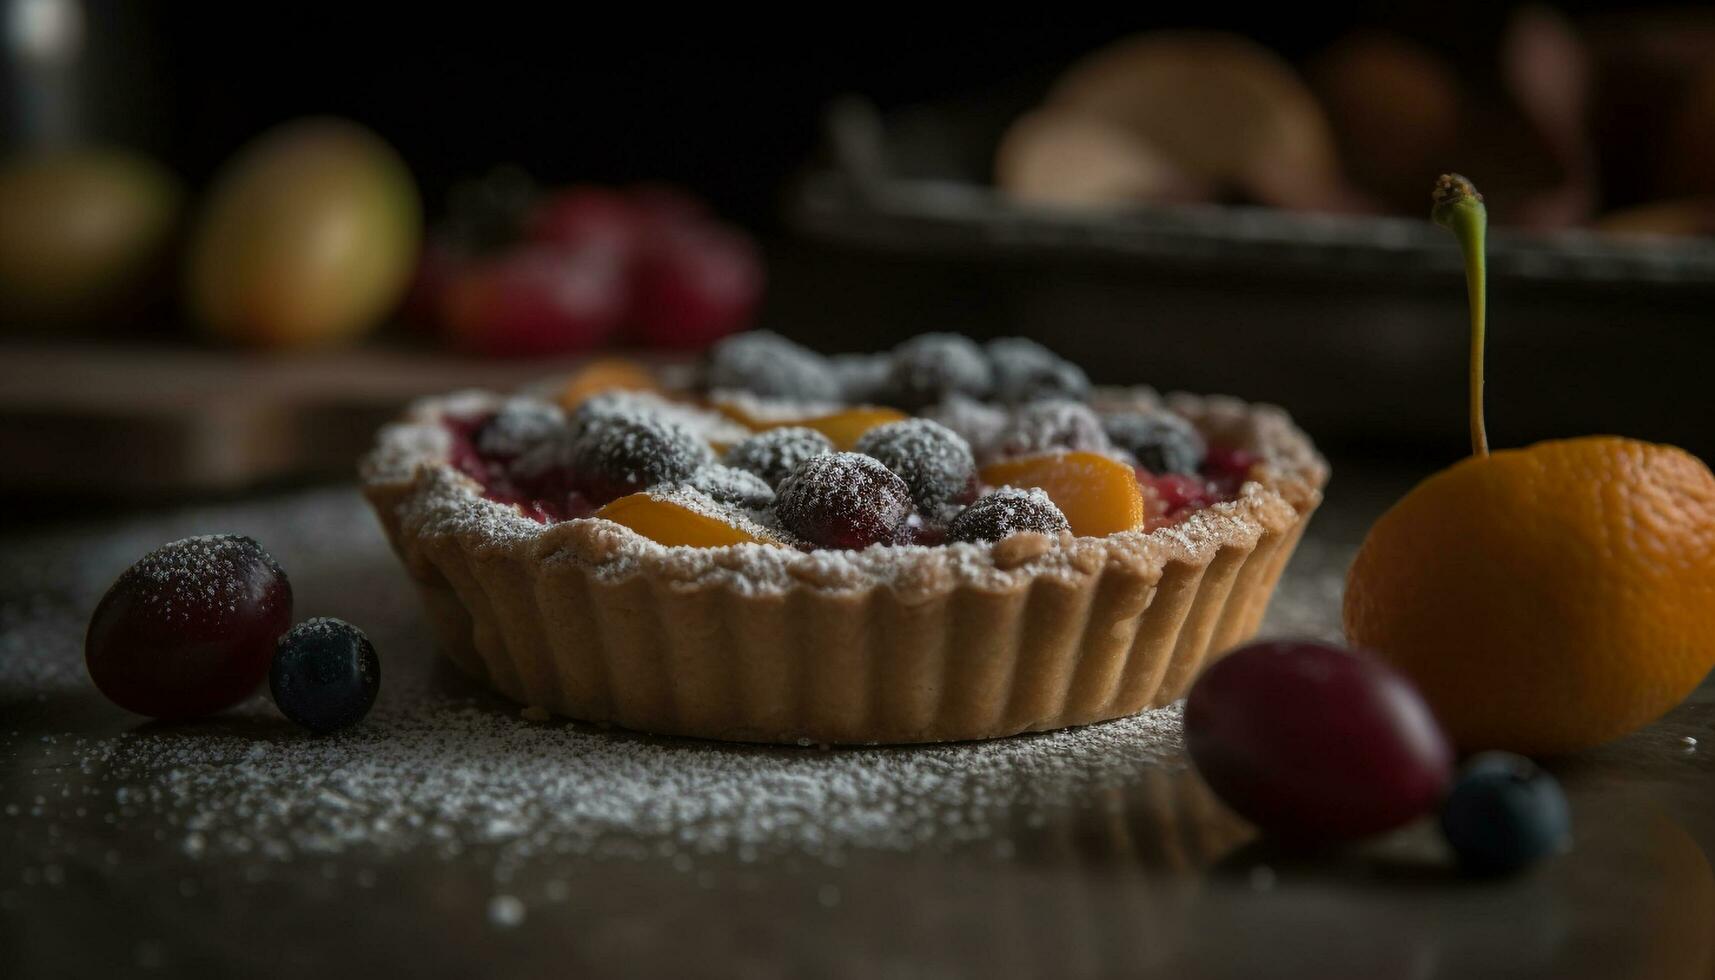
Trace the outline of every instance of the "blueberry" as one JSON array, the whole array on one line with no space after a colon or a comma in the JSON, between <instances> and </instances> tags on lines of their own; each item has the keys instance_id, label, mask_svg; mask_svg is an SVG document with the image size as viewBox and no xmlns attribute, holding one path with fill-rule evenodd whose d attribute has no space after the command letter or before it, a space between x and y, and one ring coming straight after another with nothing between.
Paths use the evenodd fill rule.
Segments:
<instances>
[{"instance_id":1,"label":"blueberry","mask_svg":"<svg viewBox=\"0 0 1715 980\"><path fill-rule=\"evenodd\" d=\"M1135 412L1111 415L1103 420L1108 437L1116 447L1130 453L1144 469L1155 475L1174 474L1196 475L1207 452L1206 441L1187 420L1175 414L1164 412Z\"/></svg>"},{"instance_id":2,"label":"blueberry","mask_svg":"<svg viewBox=\"0 0 1715 980\"><path fill-rule=\"evenodd\" d=\"M1478 754L1465 767L1446 800L1441 813L1441 829L1465 869L1473 874L1496 875L1518 871L1565 847L1570 835L1570 807L1556 779L1525 758L1500 751Z\"/></svg>"},{"instance_id":3,"label":"blueberry","mask_svg":"<svg viewBox=\"0 0 1715 980\"><path fill-rule=\"evenodd\" d=\"M977 500L958 514L948 526L949 540L967 542L998 541L1020 531L1033 531L1052 535L1069 530L1069 523L1060 509L1038 488L1001 487Z\"/></svg>"},{"instance_id":4,"label":"blueberry","mask_svg":"<svg viewBox=\"0 0 1715 980\"><path fill-rule=\"evenodd\" d=\"M277 707L290 720L318 735L354 725L366 715L377 695L380 681L379 662L373 646L360 630L343 621L331 618L316 618L305 621L287 632L278 642L269 673L270 690Z\"/></svg>"},{"instance_id":5,"label":"blueberry","mask_svg":"<svg viewBox=\"0 0 1715 980\"><path fill-rule=\"evenodd\" d=\"M645 414L607 416L587 423L570 448L570 464L580 491L592 500L604 503L660 483L679 484L688 481L699 469L714 462L712 451L694 433L672 422Z\"/></svg>"},{"instance_id":6,"label":"blueberry","mask_svg":"<svg viewBox=\"0 0 1715 980\"><path fill-rule=\"evenodd\" d=\"M709 389L748 391L766 398L809 401L823 401L835 396L840 388L840 379L826 358L778 335L765 331L751 331L726 338L711 348L704 381Z\"/></svg>"},{"instance_id":7,"label":"blueberry","mask_svg":"<svg viewBox=\"0 0 1715 980\"><path fill-rule=\"evenodd\" d=\"M881 425L866 432L854 447L856 451L876 458L906 482L918 507L931 513L948 504L968 502L975 495L977 471L970 445L959 435L943 425L925 418L914 418Z\"/></svg>"},{"instance_id":8,"label":"blueberry","mask_svg":"<svg viewBox=\"0 0 1715 980\"><path fill-rule=\"evenodd\" d=\"M1007 422L994 436L990 449L1000 457L1016 457L1063 450L1072 451L1103 452L1111 447L1101 421L1089 407L1079 402L1063 400L1036 401L1022 406L1012 412Z\"/></svg>"},{"instance_id":9,"label":"blueberry","mask_svg":"<svg viewBox=\"0 0 1715 980\"><path fill-rule=\"evenodd\" d=\"M688 479L688 485L702 492L718 503L759 511L768 509L774 503L775 490L758 475L738 468L715 464L701 468Z\"/></svg>"},{"instance_id":10,"label":"blueberry","mask_svg":"<svg viewBox=\"0 0 1715 980\"><path fill-rule=\"evenodd\" d=\"M786 426L763 431L747 438L728 449L723 460L726 465L754 473L772 486L777 486L803 459L834 452L834 446L827 436L816 430L803 427Z\"/></svg>"},{"instance_id":11,"label":"blueberry","mask_svg":"<svg viewBox=\"0 0 1715 980\"><path fill-rule=\"evenodd\" d=\"M1041 400L1085 400L1090 393L1090 382L1084 371L1075 364L1060 357L1037 342L1021 337L992 339L985 347L992 368L994 395L999 401L1018 404Z\"/></svg>"},{"instance_id":12,"label":"blueberry","mask_svg":"<svg viewBox=\"0 0 1715 980\"><path fill-rule=\"evenodd\" d=\"M930 333L915 337L899 345L892 353L887 383L888 398L899 407L915 411L955 395L983 398L989 394L992 381L992 369L981 347L966 337L944 333Z\"/></svg>"}]
</instances>

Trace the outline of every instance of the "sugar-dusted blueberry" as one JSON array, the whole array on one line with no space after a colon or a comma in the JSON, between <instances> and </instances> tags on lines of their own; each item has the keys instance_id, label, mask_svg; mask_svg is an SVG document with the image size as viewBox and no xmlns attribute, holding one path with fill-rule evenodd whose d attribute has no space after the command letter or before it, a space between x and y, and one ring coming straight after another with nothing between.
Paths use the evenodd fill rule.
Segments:
<instances>
[{"instance_id":1,"label":"sugar-dusted blueberry","mask_svg":"<svg viewBox=\"0 0 1715 980\"><path fill-rule=\"evenodd\" d=\"M97 688L116 705L139 714L166 719L192 718L222 710L251 695L267 673L275 642L291 623L292 587L275 560L251 538L233 535L212 535L173 541L144 556L117 579L95 609L86 637L86 665Z\"/></svg>"},{"instance_id":2,"label":"sugar-dusted blueberry","mask_svg":"<svg viewBox=\"0 0 1715 980\"><path fill-rule=\"evenodd\" d=\"M994 397L999 401L1017 404L1041 400L1085 400L1089 395L1090 381L1082 369L1033 340L1018 337L992 339L984 346L992 371Z\"/></svg>"},{"instance_id":3,"label":"sugar-dusted blueberry","mask_svg":"<svg viewBox=\"0 0 1715 980\"><path fill-rule=\"evenodd\" d=\"M1153 474L1197 474L1207 452L1206 441L1189 421L1174 413L1162 411L1158 412L1130 412L1111 415L1104 418L1104 426L1113 445L1132 455L1139 465Z\"/></svg>"},{"instance_id":4,"label":"sugar-dusted blueberry","mask_svg":"<svg viewBox=\"0 0 1715 980\"><path fill-rule=\"evenodd\" d=\"M1089 407L1079 402L1063 400L1035 402L1018 407L994 438L990 449L995 456L1006 458L1063 450L1074 451L1103 452L1111 447L1101 421Z\"/></svg>"},{"instance_id":5,"label":"sugar-dusted blueberry","mask_svg":"<svg viewBox=\"0 0 1715 980\"><path fill-rule=\"evenodd\" d=\"M787 426L762 431L728 448L723 460L727 465L745 470L776 486L802 461L813 456L834 452L833 443L821 432L806 427Z\"/></svg>"},{"instance_id":6,"label":"sugar-dusted blueberry","mask_svg":"<svg viewBox=\"0 0 1715 980\"><path fill-rule=\"evenodd\" d=\"M513 398L504 403L500 409L480 425L472 435L476 449L484 457L497 460L511 460L564 433L567 424L564 412L556 405L530 398Z\"/></svg>"},{"instance_id":7,"label":"sugar-dusted blueberry","mask_svg":"<svg viewBox=\"0 0 1715 980\"><path fill-rule=\"evenodd\" d=\"M845 452L812 456L799 464L778 487L775 512L785 529L814 545L830 548L859 549L872 544L894 541L913 512L910 491L902 479L873 457L857 453Z\"/></svg>"},{"instance_id":8,"label":"sugar-dusted blueberry","mask_svg":"<svg viewBox=\"0 0 1715 980\"><path fill-rule=\"evenodd\" d=\"M715 464L701 468L689 479L688 484L718 503L759 511L768 509L775 500L775 490L764 480L752 472L725 465Z\"/></svg>"},{"instance_id":9,"label":"sugar-dusted blueberry","mask_svg":"<svg viewBox=\"0 0 1715 980\"><path fill-rule=\"evenodd\" d=\"M303 621L280 638L269 671L270 690L277 707L289 720L318 735L355 725L367 714L377 695L380 683L379 661L374 648L362 631L342 620L324 617Z\"/></svg>"},{"instance_id":10,"label":"sugar-dusted blueberry","mask_svg":"<svg viewBox=\"0 0 1715 980\"><path fill-rule=\"evenodd\" d=\"M919 509L932 513L950 504L967 502L974 496L976 487L976 463L969 444L956 433L937 422L924 418L913 418L881 425L866 432L854 446L856 451L876 458L905 481Z\"/></svg>"},{"instance_id":11,"label":"sugar-dusted blueberry","mask_svg":"<svg viewBox=\"0 0 1715 980\"><path fill-rule=\"evenodd\" d=\"M1392 829L1430 811L1440 800L1451 776L1453 752L1450 742L1420 694L1405 677L1377 659L1324 643L1308 641L1255 642L1224 655L1205 670L1186 697L1184 719L1187 748L1196 768L1215 793L1234 810L1268 832L1300 842L1354 839Z\"/></svg>"},{"instance_id":12,"label":"sugar-dusted blueberry","mask_svg":"<svg viewBox=\"0 0 1715 980\"><path fill-rule=\"evenodd\" d=\"M892 361L886 353L849 353L830 356L829 361L839 383L837 398L848 404L870 404L885 400Z\"/></svg>"},{"instance_id":13,"label":"sugar-dusted blueberry","mask_svg":"<svg viewBox=\"0 0 1715 980\"><path fill-rule=\"evenodd\" d=\"M809 401L824 401L839 391L839 379L824 357L772 332L752 331L728 337L711 347L704 382L709 390L740 390L775 399Z\"/></svg>"},{"instance_id":14,"label":"sugar-dusted blueberry","mask_svg":"<svg viewBox=\"0 0 1715 980\"><path fill-rule=\"evenodd\" d=\"M992 383L992 371L982 348L968 338L950 333L931 333L917 336L901 344L892 352L887 384L888 399L901 408L917 410L956 394L982 398L988 396Z\"/></svg>"},{"instance_id":15,"label":"sugar-dusted blueberry","mask_svg":"<svg viewBox=\"0 0 1715 980\"><path fill-rule=\"evenodd\" d=\"M1014 533L1030 531L1053 535L1070 530L1069 522L1062 512L1040 488L1001 487L979 498L953 518L947 529L949 540L972 543L1000 541Z\"/></svg>"},{"instance_id":16,"label":"sugar-dusted blueberry","mask_svg":"<svg viewBox=\"0 0 1715 980\"><path fill-rule=\"evenodd\" d=\"M676 484L687 482L696 471L715 462L710 448L685 427L655 417L614 415L585 426L570 449L570 466L578 489L593 502L605 502L661 483Z\"/></svg>"},{"instance_id":17,"label":"sugar-dusted blueberry","mask_svg":"<svg viewBox=\"0 0 1715 980\"><path fill-rule=\"evenodd\" d=\"M987 458L996 439L1007 427L1012 414L1006 408L960 395L955 395L923 410L918 415L940 423L960 435L979 458Z\"/></svg>"},{"instance_id":18,"label":"sugar-dusted blueberry","mask_svg":"<svg viewBox=\"0 0 1715 980\"><path fill-rule=\"evenodd\" d=\"M1557 781L1527 758L1503 752L1486 752L1473 757L1462 770L1442 808L1440 825L1462 868L1476 875L1498 875L1518 871L1564 848L1570 836L1571 821L1569 804Z\"/></svg>"}]
</instances>

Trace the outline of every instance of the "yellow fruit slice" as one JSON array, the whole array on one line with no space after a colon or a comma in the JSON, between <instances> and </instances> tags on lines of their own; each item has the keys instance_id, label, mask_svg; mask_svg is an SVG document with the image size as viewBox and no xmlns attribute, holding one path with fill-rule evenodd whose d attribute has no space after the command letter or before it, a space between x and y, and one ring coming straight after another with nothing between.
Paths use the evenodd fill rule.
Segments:
<instances>
[{"instance_id":1,"label":"yellow fruit slice","mask_svg":"<svg viewBox=\"0 0 1715 980\"><path fill-rule=\"evenodd\" d=\"M1086 452L1066 452L1025 457L991 464L981 470L981 481L993 486L1040 487L1065 515L1074 534L1081 536L1100 536L1141 528L1145 520L1145 500L1133 469L1120 461L1098 454Z\"/></svg>"},{"instance_id":2,"label":"yellow fruit slice","mask_svg":"<svg viewBox=\"0 0 1715 980\"><path fill-rule=\"evenodd\" d=\"M858 406L823 415L804 418L780 419L765 419L754 416L735 405L722 403L715 406L722 414L756 431L786 427L805 427L821 432L841 451L849 451L862 436L872 428L907 418L906 414L890 408L871 406Z\"/></svg>"},{"instance_id":3,"label":"yellow fruit slice","mask_svg":"<svg viewBox=\"0 0 1715 980\"><path fill-rule=\"evenodd\" d=\"M620 358L606 358L590 362L582 367L568 379L557 395L557 402L568 412L574 411L589 398L607 391L624 390L659 391L660 387L652 372L637 362Z\"/></svg>"},{"instance_id":4,"label":"yellow fruit slice","mask_svg":"<svg viewBox=\"0 0 1715 980\"><path fill-rule=\"evenodd\" d=\"M716 547L747 543L778 545L776 541L756 535L720 519L671 501L640 492L616 499L598 510L594 516L623 525L650 539L667 546Z\"/></svg>"}]
</instances>

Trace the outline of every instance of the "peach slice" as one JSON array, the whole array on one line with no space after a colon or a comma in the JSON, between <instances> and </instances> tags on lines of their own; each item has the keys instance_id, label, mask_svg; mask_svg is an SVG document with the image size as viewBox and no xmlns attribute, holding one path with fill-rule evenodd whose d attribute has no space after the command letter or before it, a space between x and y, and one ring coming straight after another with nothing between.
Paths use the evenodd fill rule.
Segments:
<instances>
[{"instance_id":1,"label":"peach slice","mask_svg":"<svg viewBox=\"0 0 1715 980\"><path fill-rule=\"evenodd\" d=\"M855 406L828 414L804 418L779 419L754 417L734 404L721 403L714 406L723 414L735 421L757 431L792 426L807 427L823 433L839 451L849 451L864 433L880 425L905 419L907 415L894 409L874 406Z\"/></svg>"},{"instance_id":2,"label":"peach slice","mask_svg":"<svg viewBox=\"0 0 1715 980\"><path fill-rule=\"evenodd\" d=\"M589 362L568 378L556 397L560 406L569 412L575 411L582 403L595 395L614 390L627 390L660 391L660 386L651 371L637 362L620 358L605 358Z\"/></svg>"},{"instance_id":3,"label":"peach slice","mask_svg":"<svg viewBox=\"0 0 1715 980\"><path fill-rule=\"evenodd\" d=\"M1081 536L1101 536L1143 527L1145 520L1145 499L1135 473L1131 467L1115 459L1095 453L1073 451L1038 455L996 462L981 469L980 475L983 482L992 486L1037 487L1042 489L1065 515L1074 534Z\"/></svg>"},{"instance_id":4,"label":"peach slice","mask_svg":"<svg viewBox=\"0 0 1715 980\"><path fill-rule=\"evenodd\" d=\"M716 547L746 543L776 545L780 542L752 533L718 518L643 491L618 498L598 510L594 516L623 525L650 539L667 546Z\"/></svg>"}]
</instances>

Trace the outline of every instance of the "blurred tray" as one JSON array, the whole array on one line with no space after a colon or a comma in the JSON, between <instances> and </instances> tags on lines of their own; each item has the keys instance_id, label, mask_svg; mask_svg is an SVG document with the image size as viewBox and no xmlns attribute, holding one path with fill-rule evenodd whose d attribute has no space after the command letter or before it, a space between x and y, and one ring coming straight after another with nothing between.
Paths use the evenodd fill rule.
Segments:
<instances>
[{"instance_id":1,"label":"blurred tray","mask_svg":"<svg viewBox=\"0 0 1715 980\"><path fill-rule=\"evenodd\" d=\"M261 483L320 477L352 477L357 459L372 443L374 432L413 398L465 387L508 389L575 368L580 358L486 361L421 350L366 348L310 354L265 354L183 348L85 345L0 345L0 492L23 496L51 493L84 499L130 499L238 491Z\"/></svg>"},{"instance_id":2,"label":"blurred tray","mask_svg":"<svg viewBox=\"0 0 1715 980\"><path fill-rule=\"evenodd\" d=\"M796 232L823 241L903 253L924 252L995 258L1051 254L1184 270L1244 268L1249 275L1326 275L1383 278L1457 274L1459 258L1449 236L1425 220L1395 217L1316 214L1242 205L1134 206L1074 209L1020 203L989 184L993 151L1006 124L1027 104L1013 92L990 99L907 110L885 118L863 100L844 99L826 113L827 163L797 184L787 211ZM1619 236L1581 230L1536 235L1495 227L1489 234L1490 277L1572 287L1646 284L1715 292L1715 239ZM1424 174L1424 216L1434 176Z\"/></svg>"}]
</instances>

